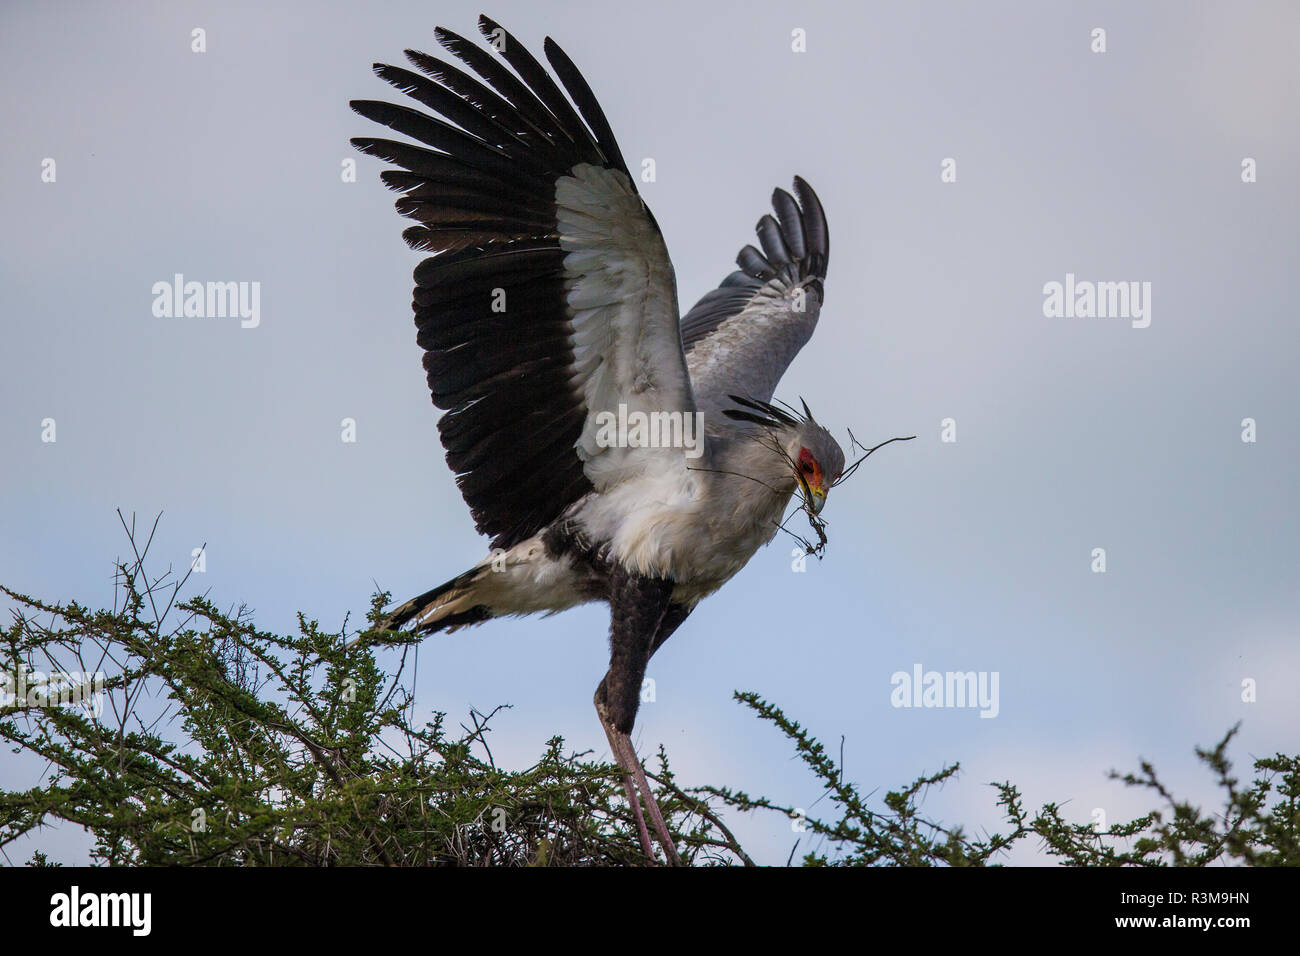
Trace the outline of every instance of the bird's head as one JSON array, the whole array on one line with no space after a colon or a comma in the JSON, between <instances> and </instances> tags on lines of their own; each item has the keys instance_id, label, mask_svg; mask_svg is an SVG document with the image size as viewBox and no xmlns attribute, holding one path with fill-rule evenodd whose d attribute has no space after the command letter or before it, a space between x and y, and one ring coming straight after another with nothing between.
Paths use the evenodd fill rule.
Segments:
<instances>
[{"instance_id":1,"label":"bird's head","mask_svg":"<svg viewBox=\"0 0 1300 956\"><path fill-rule=\"evenodd\" d=\"M806 421L800 423L786 448L787 453L795 469L795 477L806 507L814 516L821 511L830 488L841 477L845 464L845 455L841 447L828 431L809 416Z\"/></svg>"},{"instance_id":2,"label":"bird's head","mask_svg":"<svg viewBox=\"0 0 1300 956\"><path fill-rule=\"evenodd\" d=\"M829 490L840 478L847 460L841 446L824 427L815 421L807 405L803 402L803 415L768 403L755 401L731 395L732 400L745 408L728 410L724 413L731 418L764 426L768 446L786 461L808 513L815 516L822 510Z\"/></svg>"}]
</instances>

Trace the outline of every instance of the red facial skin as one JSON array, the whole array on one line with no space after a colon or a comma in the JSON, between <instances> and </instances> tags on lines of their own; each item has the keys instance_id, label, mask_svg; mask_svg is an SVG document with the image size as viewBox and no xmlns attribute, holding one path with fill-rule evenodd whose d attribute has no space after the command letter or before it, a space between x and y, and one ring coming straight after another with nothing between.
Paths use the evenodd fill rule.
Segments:
<instances>
[{"instance_id":1,"label":"red facial skin","mask_svg":"<svg viewBox=\"0 0 1300 956\"><path fill-rule=\"evenodd\" d=\"M825 491L822 472L819 464L807 448L801 448L798 462L801 479L810 487Z\"/></svg>"}]
</instances>

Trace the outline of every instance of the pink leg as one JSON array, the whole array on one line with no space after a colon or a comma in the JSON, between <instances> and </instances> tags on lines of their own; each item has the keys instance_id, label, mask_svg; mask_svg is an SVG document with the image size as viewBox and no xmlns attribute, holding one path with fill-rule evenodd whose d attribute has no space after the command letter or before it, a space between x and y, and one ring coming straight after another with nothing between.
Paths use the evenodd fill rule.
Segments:
<instances>
[{"instance_id":1,"label":"pink leg","mask_svg":"<svg viewBox=\"0 0 1300 956\"><path fill-rule=\"evenodd\" d=\"M670 866L682 866L681 860L643 769L628 736L602 720L616 760L628 775L623 779L642 835L643 848L648 845L648 835L632 783L633 778L650 815L651 821ZM653 860L653 853L648 851L647 856Z\"/></svg>"},{"instance_id":2,"label":"pink leg","mask_svg":"<svg viewBox=\"0 0 1300 956\"><path fill-rule=\"evenodd\" d=\"M612 754L619 766L624 769L623 783L625 792L637 826L639 839L646 858L653 864L656 859L643 814L634 788L632 776L627 772L629 770L621 744L626 738L601 718L611 747Z\"/></svg>"}]
</instances>

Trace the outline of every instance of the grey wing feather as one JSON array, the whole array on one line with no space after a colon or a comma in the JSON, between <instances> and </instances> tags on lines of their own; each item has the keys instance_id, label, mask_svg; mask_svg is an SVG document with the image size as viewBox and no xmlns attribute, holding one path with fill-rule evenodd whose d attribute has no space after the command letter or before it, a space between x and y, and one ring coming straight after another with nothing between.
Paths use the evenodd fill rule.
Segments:
<instances>
[{"instance_id":1,"label":"grey wing feather","mask_svg":"<svg viewBox=\"0 0 1300 956\"><path fill-rule=\"evenodd\" d=\"M771 199L776 216L764 215L755 227L762 251L748 244L737 255L738 270L730 274L718 288L706 294L681 320L681 336L698 408L707 415L735 405L727 396L737 394L762 402L769 402L781 377L815 329L823 298L829 245L825 214L815 193L799 176L794 179L795 197L778 188Z\"/></svg>"}]
</instances>

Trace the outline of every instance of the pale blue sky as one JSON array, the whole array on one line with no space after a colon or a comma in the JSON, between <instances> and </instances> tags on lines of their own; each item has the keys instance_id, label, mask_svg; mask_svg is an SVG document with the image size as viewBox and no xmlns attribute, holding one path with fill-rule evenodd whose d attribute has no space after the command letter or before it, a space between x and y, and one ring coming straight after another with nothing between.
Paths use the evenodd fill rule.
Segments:
<instances>
[{"instance_id":1,"label":"pale blue sky","mask_svg":"<svg viewBox=\"0 0 1300 956\"><path fill-rule=\"evenodd\" d=\"M1294 57L1300 13L1292 3L1047 4L527 3L502 0L485 9L535 50L548 33L567 49L599 97L630 164L654 157L658 182L642 185L673 254L683 310L726 275L775 187L803 174L825 203L833 243L822 324L777 391L787 401L803 395L823 423L873 441L916 432L917 441L884 449L830 496L828 556L797 575L782 539L699 609L652 663L658 700L642 707L635 738L643 755L665 742L682 782L724 784L806 806L820 794L779 736L730 699L732 689L758 690L846 755L847 773L866 790L894 787L959 759L965 772L928 804L945 821L994 825L992 779L1019 782L1030 806L1057 800L1081 823L1099 806L1115 820L1149 805L1104 775L1150 757L1179 792L1209 793L1191 751L1244 720L1236 758L1297 749L1300 612L1296 306L1300 70ZM472 36L480 7L463 3L28 4L7 3L0 16L4 133L0 146L0 296L5 360L0 385L0 582L47 598L109 604L112 563L125 544L113 509L165 514L155 551L179 566L207 540L206 586L220 604L248 603L263 628L290 629L300 609L330 626L365 609L373 578L400 600L461 572L485 552L441 456L409 309L413 254L372 159L358 155L359 183L339 181L349 137L376 132L346 102L391 95L369 65L433 46L435 24ZM606 610L593 606L550 619L497 622L423 644L419 701L454 717L505 702L492 745L498 759L522 766L557 732L578 749L606 748L590 699L606 665ZM919 662L928 669L1000 672L1000 715L890 707L890 676ZM1090 279L1152 282L1152 322L1044 318L1042 286L1069 273ZM198 280L260 281L262 321L154 318L150 288L178 272ZM737 832L764 862L784 862L795 837L775 815L734 819ZM41 769L1 753L4 786L34 786ZM39 839L75 860L86 843L62 831ZM1089 52L1092 28L1106 28L1108 52ZM358 442L340 442L341 418L358 421ZM1241 183L1242 158L1258 161L1258 183ZM207 30L207 53L189 52L193 27ZM958 442L940 442L940 420L956 419ZM943 158L957 159L957 183L940 183ZM1242 418L1258 421L1258 442L1240 441ZM793 28L807 30L807 53L790 52ZM57 444L40 442L45 417L57 420ZM57 161L57 183L40 182L43 158ZM1095 547L1107 549L1106 574L1089 570ZM1240 701L1245 678L1258 680L1258 702Z\"/></svg>"}]
</instances>

